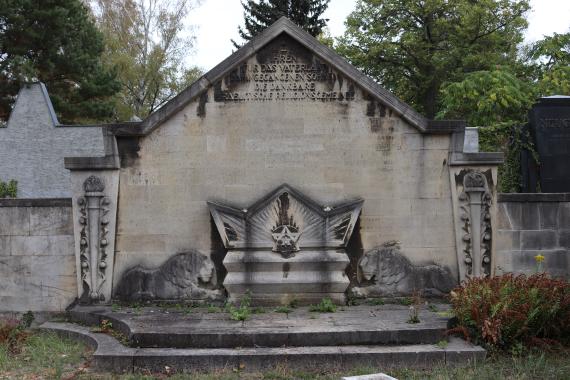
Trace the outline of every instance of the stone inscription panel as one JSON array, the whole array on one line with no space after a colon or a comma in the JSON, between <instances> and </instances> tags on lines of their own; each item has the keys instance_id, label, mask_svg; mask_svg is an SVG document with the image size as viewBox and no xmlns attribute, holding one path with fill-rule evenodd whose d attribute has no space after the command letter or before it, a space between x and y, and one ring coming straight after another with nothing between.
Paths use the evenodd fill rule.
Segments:
<instances>
[{"instance_id":1,"label":"stone inscription panel","mask_svg":"<svg viewBox=\"0 0 570 380\"><path fill-rule=\"evenodd\" d=\"M216 102L237 102L250 101L261 102L284 101L350 101L355 99L354 86L343 82L343 78L330 70L329 66L315 59L309 60L296 54L300 48L282 45L273 49L263 62L258 62L254 59L249 60L216 85L214 98Z\"/></svg>"}]
</instances>

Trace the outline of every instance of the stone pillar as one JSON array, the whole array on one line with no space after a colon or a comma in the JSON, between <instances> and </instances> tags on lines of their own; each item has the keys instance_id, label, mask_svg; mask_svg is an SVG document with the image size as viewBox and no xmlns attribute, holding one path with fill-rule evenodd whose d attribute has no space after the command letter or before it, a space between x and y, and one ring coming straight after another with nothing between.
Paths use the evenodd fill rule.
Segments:
<instances>
[{"instance_id":1,"label":"stone pillar","mask_svg":"<svg viewBox=\"0 0 570 380\"><path fill-rule=\"evenodd\" d=\"M72 171L73 208L78 296L82 303L108 303L111 299L114 257L115 236L119 172L115 171Z\"/></svg>"},{"instance_id":2,"label":"stone pillar","mask_svg":"<svg viewBox=\"0 0 570 380\"><path fill-rule=\"evenodd\" d=\"M496 195L495 186L497 172L496 168L452 168L451 172L452 192L453 198L458 265L460 280L464 280L468 278L489 276L493 274L493 265L492 261L494 224L496 205Z\"/></svg>"}]
</instances>

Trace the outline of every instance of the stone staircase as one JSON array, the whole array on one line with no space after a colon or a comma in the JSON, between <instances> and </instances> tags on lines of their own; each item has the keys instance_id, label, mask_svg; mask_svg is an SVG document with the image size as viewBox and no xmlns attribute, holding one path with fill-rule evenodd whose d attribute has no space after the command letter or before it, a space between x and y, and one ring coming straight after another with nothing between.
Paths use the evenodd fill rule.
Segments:
<instances>
[{"instance_id":1,"label":"stone staircase","mask_svg":"<svg viewBox=\"0 0 570 380\"><path fill-rule=\"evenodd\" d=\"M293 309L288 315L271 311L261 314L255 314L246 322L232 321L227 313L212 312L202 309L180 311L156 308L112 310L108 307L77 307L70 312L72 323L46 323L41 328L82 340L94 348L93 364L97 369L118 372L163 371L166 366L177 372L186 372L233 368L249 371L261 371L281 366L298 369L345 369L362 366L383 369L393 367L431 367L435 365L459 365L485 359L485 350L454 337L445 345L446 316L425 309L420 312L420 324L408 324L408 307L399 305L345 307L334 313L315 313L306 308ZM125 346L109 335L95 332L85 325L99 325L102 320L109 320L115 329L121 333L129 344Z\"/></svg>"}]
</instances>

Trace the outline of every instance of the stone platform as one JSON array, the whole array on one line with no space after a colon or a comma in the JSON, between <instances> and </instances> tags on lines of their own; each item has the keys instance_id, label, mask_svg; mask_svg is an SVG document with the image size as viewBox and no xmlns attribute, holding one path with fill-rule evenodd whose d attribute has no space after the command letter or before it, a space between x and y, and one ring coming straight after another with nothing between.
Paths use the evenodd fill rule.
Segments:
<instances>
[{"instance_id":1,"label":"stone platform","mask_svg":"<svg viewBox=\"0 0 570 380\"><path fill-rule=\"evenodd\" d=\"M288 314L278 313L268 308L265 313L252 315L246 322L233 321L227 312L210 312L205 308L178 310L174 308L146 308L138 309L122 308L114 311L109 307L77 307L70 311L71 321L98 326L103 319L110 321L115 329L121 332L129 343L126 347L107 334L94 333L92 328L72 323L45 323L42 328L83 340L95 349L94 364L98 369L125 372L148 370L161 372L166 365L177 371L198 371L225 368L239 368L256 371L283 365L293 368L331 368L344 369L357 366L385 368L390 367L428 367L440 364L463 364L485 358L485 350L458 339L452 339L447 346L436 344L444 340L447 318L440 313L422 309L419 316L421 323L408 325L409 310L407 306L395 305L345 307L334 313L310 312L308 308L295 308ZM446 310L443 304L438 310Z\"/></svg>"}]
</instances>

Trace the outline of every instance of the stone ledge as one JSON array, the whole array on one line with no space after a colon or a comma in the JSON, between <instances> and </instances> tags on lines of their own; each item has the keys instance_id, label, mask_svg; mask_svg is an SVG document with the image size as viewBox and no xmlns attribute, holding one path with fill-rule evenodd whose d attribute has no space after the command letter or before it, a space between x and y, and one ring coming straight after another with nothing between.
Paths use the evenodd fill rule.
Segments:
<instances>
[{"instance_id":1,"label":"stone ledge","mask_svg":"<svg viewBox=\"0 0 570 380\"><path fill-rule=\"evenodd\" d=\"M570 202L570 193L498 193L498 202L504 202L502 203L511 202Z\"/></svg>"},{"instance_id":2,"label":"stone ledge","mask_svg":"<svg viewBox=\"0 0 570 380\"><path fill-rule=\"evenodd\" d=\"M123 346L116 340L108 335L92 333L87 327L66 323L45 322L39 329L82 341L94 349L93 366L96 370L123 373L141 372L145 371L162 372L165 366L170 366L175 372L187 372L233 368L239 368L246 372L270 369L282 364L295 369L324 368L344 370L357 366L408 367L429 367L442 364L451 365L459 365L484 360L486 356L486 350L456 338L452 338L446 349L426 344L398 346L335 346L323 347L315 346L293 347L232 349L188 349L154 348L136 349Z\"/></svg>"},{"instance_id":3,"label":"stone ledge","mask_svg":"<svg viewBox=\"0 0 570 380\"><path fill-rule=\"evenodd\" d=\"M0 207L72 207L72 198L35 198L21 199L17 198L15 199L0 199Z\"/></svg>"}]
</instances>

